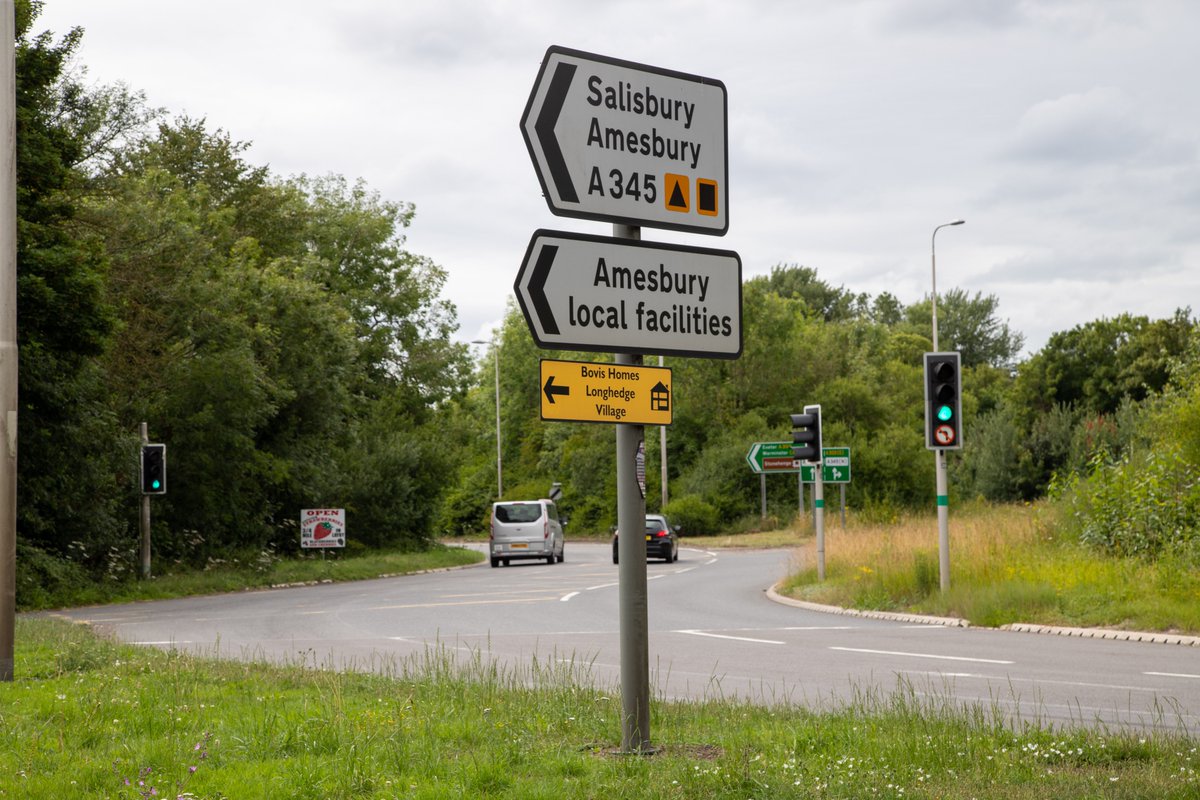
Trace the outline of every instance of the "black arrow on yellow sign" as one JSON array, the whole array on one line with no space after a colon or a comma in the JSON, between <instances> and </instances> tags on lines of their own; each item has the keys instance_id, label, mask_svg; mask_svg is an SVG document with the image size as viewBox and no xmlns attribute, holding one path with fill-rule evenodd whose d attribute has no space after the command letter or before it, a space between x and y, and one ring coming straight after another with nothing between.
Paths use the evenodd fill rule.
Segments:
<instances>
[{"instance_id":1,"label":"black arrow on yellow sign","mask_svg":"<svg viewBox=\"0 0 1200 800\"><path fill-rule=\"evenodd\" d=\"M555 395L570 396L570 388L567 386L554 386L554 375L550 375L547 380L544 386L544 390L548 403L555 404Z\"/></svg>"}]
</instances>

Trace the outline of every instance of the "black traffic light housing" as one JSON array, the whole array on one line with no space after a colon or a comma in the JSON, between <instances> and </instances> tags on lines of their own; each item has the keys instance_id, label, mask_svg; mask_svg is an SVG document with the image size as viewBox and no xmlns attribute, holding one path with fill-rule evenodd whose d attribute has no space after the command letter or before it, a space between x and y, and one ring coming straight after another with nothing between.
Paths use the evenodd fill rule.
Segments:
<instances>
[{"instance_id":1,"label":"black traffic light housing","mask_svg":"<svg viewBox=\"0 0 1200 800\"><path fill-rule=\"evenodd\" d=\"M141 493L146 495L166 493L166 445L160 443L142 444L140 468Z\"/></svg>"},{"instance_id":2,"label":"black traffic light housing","mask_svg":"<svg viewBox=\"0 0 1200 800\"><path fill-rule=\"evenodd\" d=\"M956 450L962 447L961 375L960 354L956 352L924 354L925 398L925 420L926 448L933 450Z\"/></svg>"},{"instance_id":3,"label":"black traffic light housing","mask_svg":"<svg viewBox=\"0 0 1200 800\"><path fill-rule=\"evenodd\" d=\"M793 458L799 461L810 463L819 463L821 459L822 448L821 425L821 405L805 405L803 414L791 414L790 417L793 428L792 436L793 444L792 450Z\"/></svg>"}]
</instances>

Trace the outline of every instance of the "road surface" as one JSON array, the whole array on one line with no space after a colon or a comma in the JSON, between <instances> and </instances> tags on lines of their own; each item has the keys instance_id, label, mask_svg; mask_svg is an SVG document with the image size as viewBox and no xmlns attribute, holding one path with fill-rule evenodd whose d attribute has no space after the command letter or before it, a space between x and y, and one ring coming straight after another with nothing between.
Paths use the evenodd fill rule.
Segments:
<instances>
[{"instance_id":1,"label":"road surface","mask_svg":"<svg viewBox=\"0 0 1200 800\"><path fill-rule=\"evenodd\" d=\"M827 707L864 694L902 691L931 702L980 703L1013 719L1062 724L1128 726L1200 731L1200 648L905 623L834 615L776 604L765 591L788 572L789 551L709 551L686 539L677 564L648 564L650 670L653 690L661 698L735 697L761 703L796 703ZM436 648L525 669L533 662L567 662L578 677L616 690L619 685L618 585L609 545L568 543L565 564L519 563L496 569L486 566L388 579L69 610L60 614L108 630L124 641L227 657L265 659L354 669L394 669L402 659Z\"/></svg>"}]
</instances>

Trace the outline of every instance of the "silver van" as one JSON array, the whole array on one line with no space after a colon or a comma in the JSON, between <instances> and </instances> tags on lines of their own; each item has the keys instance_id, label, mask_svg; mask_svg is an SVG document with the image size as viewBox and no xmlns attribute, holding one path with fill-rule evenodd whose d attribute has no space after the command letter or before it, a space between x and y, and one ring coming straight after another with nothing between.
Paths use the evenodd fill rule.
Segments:
<instances>
[{"instance_id":1,"label":"silver van","mask_svg":"<svg viewBox=\"0 0 1200 800\"><path fill-rule=\"evenodd\" d=\"M492 567L497 567L502 563L507 566L514 559L546 559L547 563L563 562L565 558L565 543L562 525L555 502L547 499L542 500L497 502L493 504L489 540L490 562Z\"/></svg>"}]
</instances>

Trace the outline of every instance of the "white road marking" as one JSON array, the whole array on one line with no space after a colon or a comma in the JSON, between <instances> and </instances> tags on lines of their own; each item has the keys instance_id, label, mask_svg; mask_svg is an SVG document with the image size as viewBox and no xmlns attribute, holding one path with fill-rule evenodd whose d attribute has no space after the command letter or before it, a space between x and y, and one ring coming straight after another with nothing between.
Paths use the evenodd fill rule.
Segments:
<instances>
[{"instance_id":1,"label":"white road marking","mask_svg":"<svg viewBox=\"0 0 1200 800\"><path fill-rule=\"evenodd\" d=\"M836 630L854 630L858 628L858 626L797 626L793 627L788 627L780 628L780 630L793 631L813 631Z\"/></svg>"},{"instance_id":2,"label":"white road marking","mask_svg":"<svg viewBox=\"0 0 1200 800\"><path fill-rule=\"evenodd\" d=\"M1142 674L1149 676L1174 677L1196 679L1200 679L1200 674L1177 673L1161 672L1145 672Z\"/></svg>"},{"instance_id":3,"label":"white road marking","mask_svg":"<svg viewBox=\"0 0 1200 800\"><path fill-rule=\"evenodd\" d=\"M389 610L413 608L427 608L449 606L493 605L516 604L538 602L557 599L553 594L540 597L528 598L518 598L502 600L487 600L452 602L415 603L380 606L363 609L367 611Z\"/></svg>"},{"instance_id":4,"label":"white road marking","mask_svg":"<svg viewBox=\"0 0 1200 800\"><path fill-rule=\"evenodd\" d=\"M575 591L567 594L560 598L560 602L567 602L581 593L579 591Z\"/></svg>"},{"instance_id":5,"label":"white road marking","mask_svg":"<svg viewBox=\"0 0 1200 800\"><path fill-rule=\"evenodd\" d=\"M992 676L974 673L949 673L924 671L918 672L901 670L901 674L920 675L931 677L949 677L986 680L1004 683L1033 683L1043 685L1058 685L1080 687L1111 689L1126 691L1135 691L1154 692L1159 691L1152 687L1138 686L1119 684L1109 684L1079 681L1070 681L1012 676Z\"/></svg>"},{"instance_id":6,"label":"white road marking","mask_svg":"<svg viewBox=\"0 0 1200 800\"><path fill-rule=\"evenodd\" d=\"M931 654L899 651L892 651L858 648L832 646L828 649L833 650L871 654L886 655L956 661L1010 665L1016 662L1004 660Z\"/></svg>"},{"instance_id":7,"label":"white road marking","mask_svg":"<svg viewBox=\"0 0 1200 800\"><path fill-rule=\"evenodd\" d=\"M709 633L697 630L676 630L675 633L677 633L729 640L780 645L787 644L781 641L761 639Z\"/></svg>"}]
</instances>

